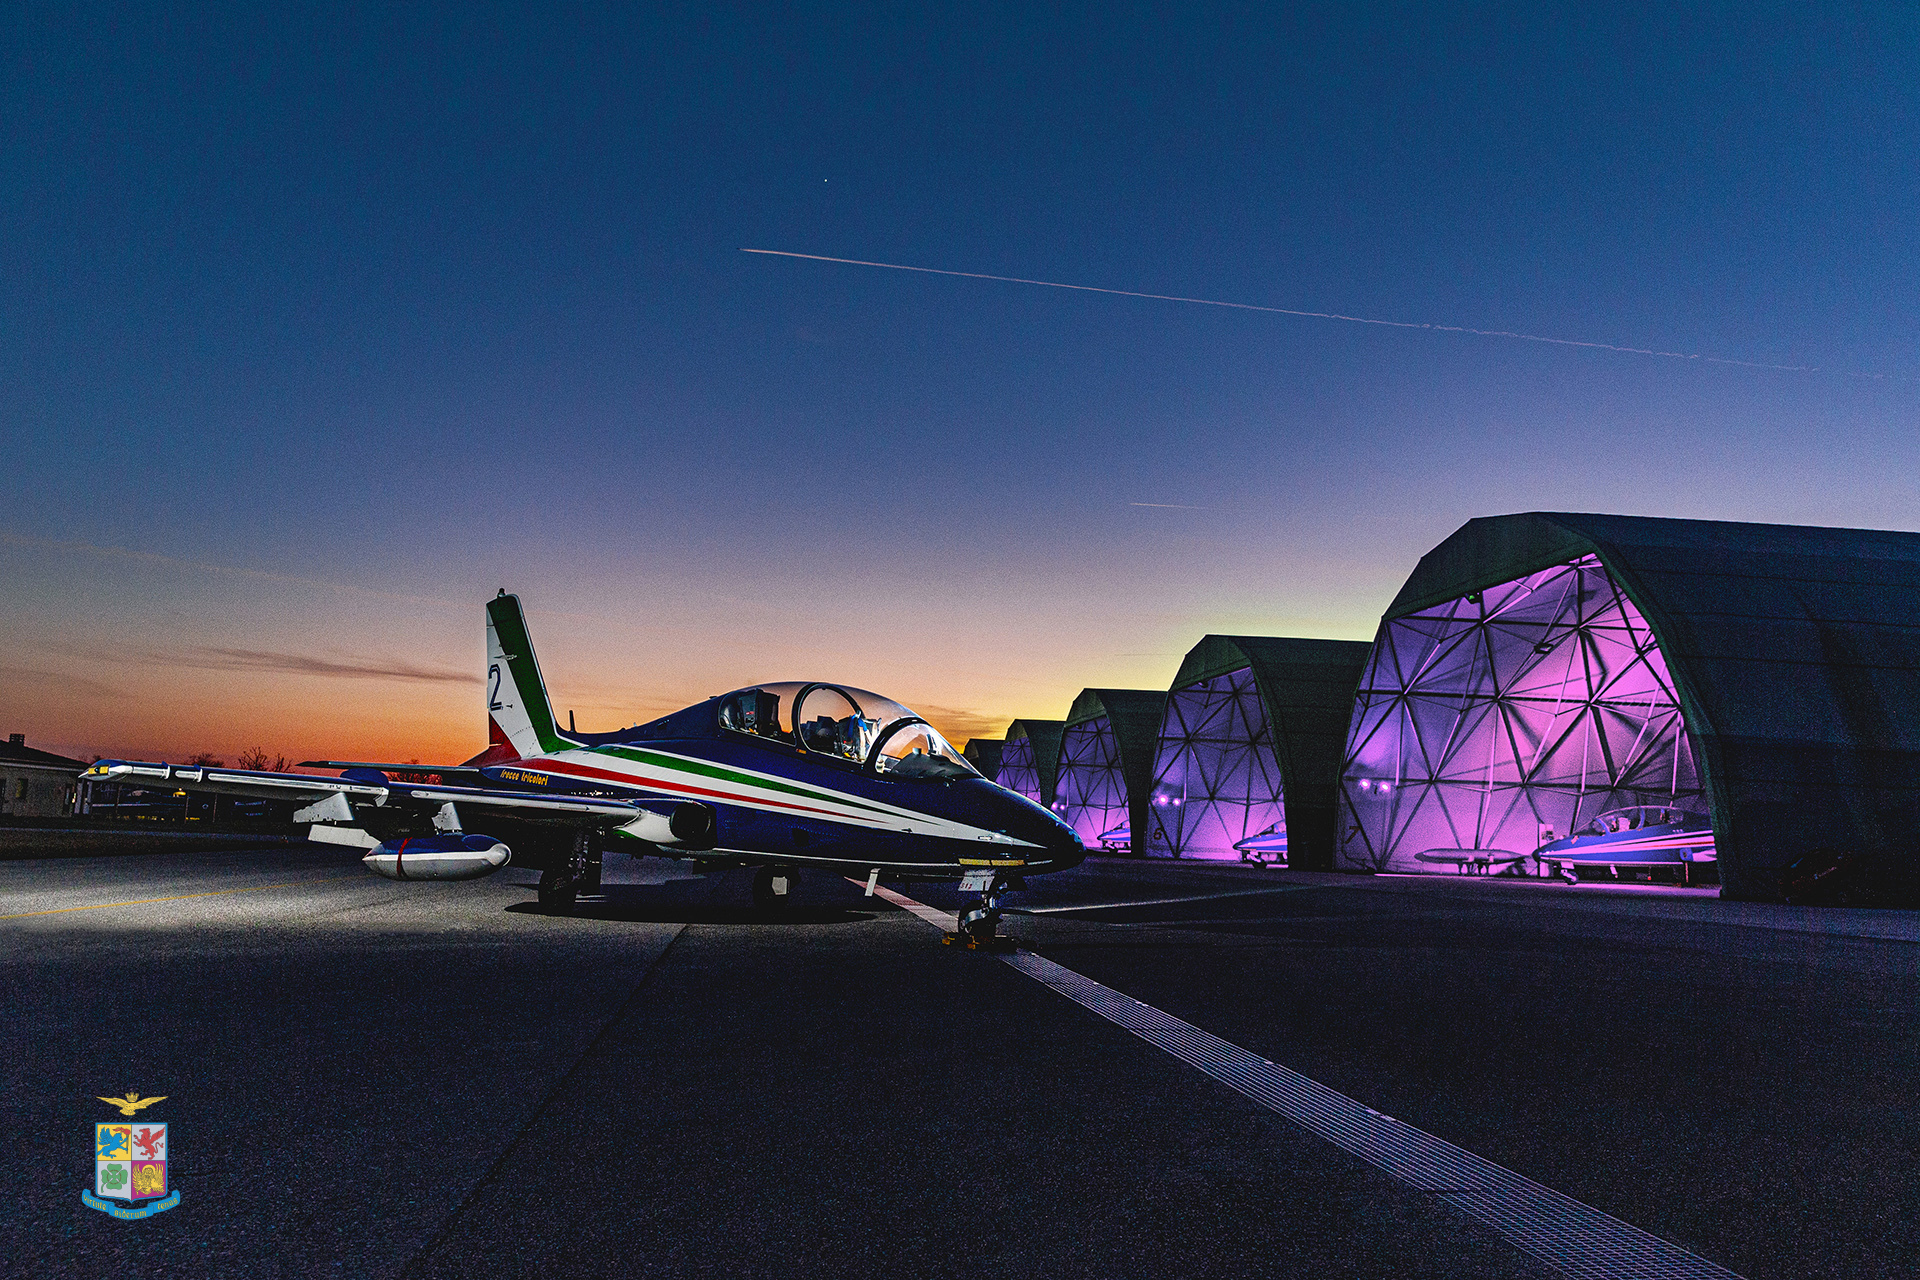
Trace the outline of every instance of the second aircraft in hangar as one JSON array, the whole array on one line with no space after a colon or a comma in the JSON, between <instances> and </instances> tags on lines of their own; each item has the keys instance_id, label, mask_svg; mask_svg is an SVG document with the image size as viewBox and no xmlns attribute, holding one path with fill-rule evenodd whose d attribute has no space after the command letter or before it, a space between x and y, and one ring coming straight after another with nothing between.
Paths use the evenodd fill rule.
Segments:
<instances>
[{"instance_id":1,"label":"second aircraft in hangar","mask_svg":"<svg viewBox=\"0 0 1920 1280\"><path fill-rule=\"evenodd\" d=\"M548 910L568 911L580 893L598 892L603 854L611 846L720 866L756 866L755 902L768 906L784 900L800 867L817 868L862 879L958 879L982 899L960 918L963 933L976 940L993 937L1004 892L1025 877L1076 866L1086 852L1070 827L1044 808L981 777L929 723L899 703L859 689L821 682L781 682L740 689L631 729L599 734L562 730L555 720L517 597L503 591L486 605L488 750L457 767L314 760L305 765L341 769L339 777L105 760L85 771L88 779L300 801L294 821L313 824L308 838L364 847L367 867L393 879L466 879L488 874L510 861L509 844L542 869L538 898Z\"/></svg>"}]
</instances>

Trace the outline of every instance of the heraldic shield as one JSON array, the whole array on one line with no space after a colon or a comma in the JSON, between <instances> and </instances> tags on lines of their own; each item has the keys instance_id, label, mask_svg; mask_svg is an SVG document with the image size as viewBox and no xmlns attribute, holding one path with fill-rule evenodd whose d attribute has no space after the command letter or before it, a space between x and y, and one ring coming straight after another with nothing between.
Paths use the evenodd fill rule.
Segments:
<instances>
[{"instance_id":1,"label":"heraldic shield","mask_svg":"<svg viewBox=\"0 0 1920 1280\"><path fill-rule=\"evenodd\" d=\"M140 1218L169 1209L179 1202L179 1192L169 1188L168 1165L168 1127L167 1123L133 1121L121 1123L98 1123L93 1126L95 1177L94 1187L81 1193L84 1204L122 1219Z\"/></svg>"}]
</instances>

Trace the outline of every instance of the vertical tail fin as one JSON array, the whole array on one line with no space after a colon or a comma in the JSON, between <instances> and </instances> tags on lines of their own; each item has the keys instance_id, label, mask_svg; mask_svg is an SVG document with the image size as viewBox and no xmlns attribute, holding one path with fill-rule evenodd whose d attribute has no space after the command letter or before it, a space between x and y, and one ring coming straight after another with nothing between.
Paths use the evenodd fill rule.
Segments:
<instances>
[{"instance_id":1,"label":"vertical tail fin","mask_svg":"<svg viewBox=\"0 0 1920 1280\"><path fill-rule=\"evenodd\" d=\"M492 737L503 737L522 758L570 746L559 734L517 596L507 594L504 590L486 605L487 671L485 693Z\"/></svg>"}]
</instances>

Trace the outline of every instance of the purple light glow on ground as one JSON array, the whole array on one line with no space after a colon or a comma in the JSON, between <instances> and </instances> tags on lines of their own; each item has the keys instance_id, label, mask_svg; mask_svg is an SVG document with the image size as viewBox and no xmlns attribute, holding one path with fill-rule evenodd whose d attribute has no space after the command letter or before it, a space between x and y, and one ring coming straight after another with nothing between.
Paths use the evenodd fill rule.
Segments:
<instances>
[{"instance_id":1,"label":"purple light glow on ground","mask_svg":"<svg viewBox=\"0 0 1920 1280\"><path fill-rule=\"evenodd\" d=\"M1154 856L1210 860L1239 860L1233 844L1284 820L1283 784L1272 749L1271 735L1252 670L1245 667L1174 691L1169 697L1159 739L1150 808L1153 824L1146 852Z\"/></svg>"},{"instance_id":2,"label":"purple light glow on ground","mask_svg":"<svg viewBox=\"0 0 1920 1280\"><path fill-rule=\"evenodd\" d=\"M1592 556L1440 604L1383 626L1357 696L1341 793L1341 863L1381 871L1434 871L1415 855L1439 850L1480 850L1527 854L1613 808L1656 803L1705 812L1695 759L1666 664L1643 618Z\"/></svg>"}]
</instances>

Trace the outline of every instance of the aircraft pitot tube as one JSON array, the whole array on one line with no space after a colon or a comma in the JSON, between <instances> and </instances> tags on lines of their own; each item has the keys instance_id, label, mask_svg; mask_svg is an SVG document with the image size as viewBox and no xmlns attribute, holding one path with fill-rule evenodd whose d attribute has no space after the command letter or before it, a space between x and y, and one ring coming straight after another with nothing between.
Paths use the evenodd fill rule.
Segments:
<instances>
[{"instance_id":1,"label":"aircraft pitot tube","mask_svg":"<svg viewBox=\"0 0 1920 1280\"><path fill-rule=\"evenodd\" d=\"M507 845L485 835L452 833L390 841L378 845L365 855L363 862L367 868L384 877L397 880L467 880L486 876L508 864L511 855Z\"/></svg>"},{"instance_id":2,"label":"aircraft pitot tube","mask_svg":"<svg viewBox=\"0 0 1920 1280\"><path fill-rule=\"evenodd\" d=\"M689 801L676 804L667 812L642 808L638 817L619 829L630 835L657 845L671 846L692 850L711 850L716 842L717 823L714 810L708 805Z\"/></svg>"}]
</instances>

